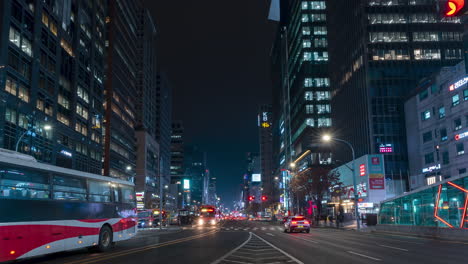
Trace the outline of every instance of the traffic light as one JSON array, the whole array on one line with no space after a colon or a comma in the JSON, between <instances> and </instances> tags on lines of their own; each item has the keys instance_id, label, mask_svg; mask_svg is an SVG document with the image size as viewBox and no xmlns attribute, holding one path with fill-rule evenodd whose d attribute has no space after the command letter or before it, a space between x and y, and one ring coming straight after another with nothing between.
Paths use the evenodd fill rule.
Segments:
<instances>
[{"instance_id":1,"label":"traffic light","mask_svg":"<svg viewBox=\"0 0 468 264\"><path fill-rule=\"evenodd\" d=\"M441 9L443 16L448 17L460 16L464 14L466 11L465 0L444 0L442 1L441 2Z\"/></svg>"},{"instance_id":2,"label":"traffic light","mask_svg":"<svg viewBox=\"0 0 468 264\"><path fill-rule=\"evenodd\" d=\"M251 201L252 201L256 198L253 196L248 196L248 200Z\"/></svg>"},{"instance_id":3,"label":"traffic light","mask_svg":"<svg viewBox=\"0 0 468 264\"><path fill-rule=\"evenodd\" d=\"M268 196L262 195L261 199L263 202L267 201L268 198L266 197Z\"/></svg>"}]
</instances>

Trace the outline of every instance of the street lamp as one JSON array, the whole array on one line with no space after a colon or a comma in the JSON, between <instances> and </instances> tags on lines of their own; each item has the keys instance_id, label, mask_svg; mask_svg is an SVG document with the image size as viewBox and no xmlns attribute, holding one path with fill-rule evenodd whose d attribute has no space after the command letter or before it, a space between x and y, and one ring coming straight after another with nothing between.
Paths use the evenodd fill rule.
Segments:
<instances>
[{"instance_id":1,"label":"street lamp","mask_svg":"<svg viewBox=\"0 0 468 264\"><path fill-rule=\"evenodd\" d=\"M341 139L335 138L328 134L326 134L322 136L322 140L326 142L335 141L341 142L345 144L351 149L352 153L352 175L354 190L353 189L354 195L355 214L356 218L357 226L357 230L360 230L359 212L358 209L358 200L357 183L355 171L356 166L355 165L355 152L353 147L352 144L347 141Z\"/></svg>"},{"instance_id":2,"label":"street lamp","mask_svg":"<svg viewBox=\"0 0 468 264\"><path fill-rule=\"evenodd\" d=\"M32 132L32 129L29 129L27 130L21 134L21 135L17 141L15 149L16 153L17 151L18 153L19 145L24 136L27 135L27 134ZM52 126L50 125L45 125L41 128L47 131L51 130L52 128Z\"/></svg>"},{"instance_id":3,"label":"street lamp","mask_svg":"<svg viewBox=\"0 0 468 264\"><path fill-rule=\"evenodd\" d=\"M293 170L296 166L297 165L293 162L290 163L290 168L293 168Z\"/></svg>"}]
</instances>

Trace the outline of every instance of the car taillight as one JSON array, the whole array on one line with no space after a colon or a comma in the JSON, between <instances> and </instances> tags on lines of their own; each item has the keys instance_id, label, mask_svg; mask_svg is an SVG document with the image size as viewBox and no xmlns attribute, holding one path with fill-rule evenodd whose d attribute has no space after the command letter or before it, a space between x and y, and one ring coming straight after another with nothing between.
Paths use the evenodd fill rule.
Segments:
<instances>
[{"instance_id":1,"label":"car taillight","mask_svg":"<svg viewBox=\"0 0 468 264\"><path fill-rule=\"evenodd\" d=\"M295 221L290 222L293 224L297 224L297 222Z\"/></svg>"},{"instance_id":2,"label":"car taillight","mask_svg":"<svg viewBox=\"0 0 468 264\"><path fill-rule=\"evenodd\" d=\"M304 221L304 224L309 224L309 222L308 221Z\"/></svg>"}]
</instances>

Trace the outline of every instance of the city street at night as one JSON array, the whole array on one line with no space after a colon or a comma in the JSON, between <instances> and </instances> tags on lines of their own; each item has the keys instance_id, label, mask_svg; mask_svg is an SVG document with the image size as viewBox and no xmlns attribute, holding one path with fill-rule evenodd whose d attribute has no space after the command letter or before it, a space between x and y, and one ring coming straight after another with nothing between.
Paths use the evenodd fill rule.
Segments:
<instances>
[{"instance_id":1,"label":"city street at night","mask_svg":"<svg viewBox=\"0 0 468 264\"><path fill-rule=\"evenodd\" d=\"M440 263L464 263L468 256L468 242L436 240L432 239L390 234L381 234L331 228L313 228L309 234L303 233L284 233L281 226L263 222L247 221L228 221L223 223L218 227L195 227L171 228L162 232L157 229L140 231L134 239L119 243L110 252L89 254L86 250L61 253L25 261L16 262L19 264L53 264L57 263L71 264L110 263L116 264L125 263L207 263L324 263L408 263L423 264Z\"/></svg>"}]
</instances>

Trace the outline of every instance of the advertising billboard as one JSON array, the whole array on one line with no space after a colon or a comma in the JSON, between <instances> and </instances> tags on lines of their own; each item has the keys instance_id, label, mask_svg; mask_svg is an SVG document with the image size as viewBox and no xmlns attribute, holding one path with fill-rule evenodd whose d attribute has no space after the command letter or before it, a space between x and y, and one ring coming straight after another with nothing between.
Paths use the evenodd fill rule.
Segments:
<instances>
[{"instance_id":1,"label":"advertising billboard","mask_svg":"<svg viewBox=\"0 0 468 264\"><path fill-rule=\"evenodd\" d=\"M261 174L252 174L252 182L261 182Z\"/></svg>"},{"instance_id":2,"label":"advertising billboard","mask_svg":"<svg viewBox=\"0 0 468 264\"><path fill-rule=\"evenodd\" d=\"M183 189L185 190L189 190L190 188L190 180L188 179L184 179L183 182Z\"/></svg>"}]
</instances>

